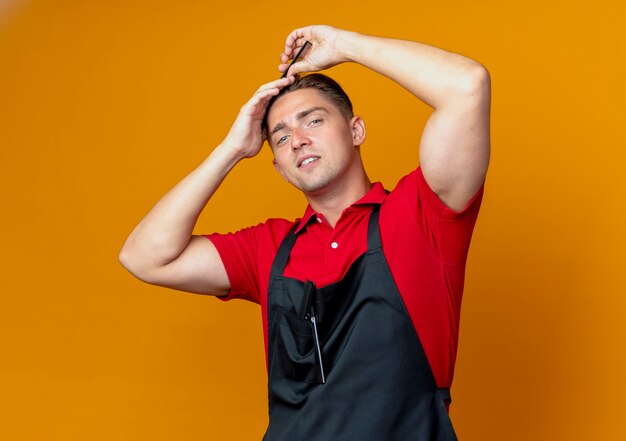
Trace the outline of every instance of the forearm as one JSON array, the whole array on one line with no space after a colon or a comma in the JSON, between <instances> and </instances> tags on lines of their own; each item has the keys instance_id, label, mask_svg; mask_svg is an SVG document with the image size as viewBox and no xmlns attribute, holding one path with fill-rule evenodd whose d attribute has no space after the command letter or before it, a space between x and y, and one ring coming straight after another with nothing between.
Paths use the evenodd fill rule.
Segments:
<instances>
[{"instance_id":1,"label":"forearm","mask_svg":"<svg viewBox=\"0 0 626 441\"><path fill-rule=\"evenodd\" d=\"M356 62L377 72L400 84L418 98L433 108L440 108L450 101L457 99L461 96L472 96L487 73L483 66L472 59L428 45L416 42L366 35L353 32L344 31L339 34L336 48L346 60Z\"/></svg>"},{"instance_id":2,"label":"forearm","mask_svg":"<svg viewBox=\"0 0 626 441\"><path fill-rule=\"evenodd\" d=\"M243 157L235 150L223 144L215 149L202 163L166 194L158 202L133 230L127 239L120 253L120 262L133 273L144 273L163 266L174 260L185 248L190 241L195 224L200 214L228 173Z\"/></svg>"}]
</instances>

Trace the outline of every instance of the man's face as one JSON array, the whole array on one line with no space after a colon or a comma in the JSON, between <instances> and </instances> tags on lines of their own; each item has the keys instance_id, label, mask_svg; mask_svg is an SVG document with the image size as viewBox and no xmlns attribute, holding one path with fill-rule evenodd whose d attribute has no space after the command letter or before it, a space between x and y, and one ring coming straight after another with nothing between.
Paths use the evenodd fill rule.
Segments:
<instances>
[{"instance_id":1,"label":"man's face","mask_svg":"<svg viewBox=\"0 0 626 441\"><path fill-rule=\"evenodd\" d=\"M344 117L336 106L315 89L305 88L288 93L277 100L271 108L268 117L268 138L275 157L274 165L285 179L307 194L316 194L329 189L331 183L349 185L351 179L362 165L359 154L358 147L364 139L365 134L362 120L358 116L349 121Z\"/></svg>"}]
</instances>

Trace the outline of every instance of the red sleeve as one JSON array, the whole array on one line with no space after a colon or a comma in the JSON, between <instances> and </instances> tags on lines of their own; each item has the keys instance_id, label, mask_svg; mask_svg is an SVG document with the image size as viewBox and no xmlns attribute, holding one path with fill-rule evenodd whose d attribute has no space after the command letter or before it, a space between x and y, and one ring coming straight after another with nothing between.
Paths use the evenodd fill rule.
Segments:
<instances>
[{"instance_id":1,"label":"red sleeve","mask_svg":"<svg viewBox=\"0 0 626 441\"><path fill-rule=\"evenodd\" d=\"M415 215L422 226L432 246L444 264L451 266L465 266L471 238L483 197L484 189L484 182L462 211L457 212L451 209L444 204L430 187L424 177L420 166L414 171L401 179L397 187L411 201L411 206L415 208Z\"/></svg>"},{"instance_id":2,"label":"red sleeve","mask_svg":"<svg viewBox=\"0 0 626 441\"><path fill-rule=\"evenodd\" d=\"M217 233L203 235L210 240L216 248L225 267L231 287L229 295L217 297L221 300L229 300L237 298L259 303L259 281L258 267L254 258L257 254L257 248L258 242L255 238L256 234L261 226L257 226L245 228L234 233L221 234Z\"/></svg>"},{"instance_id":3,"label":"red sleeve","mask_svg":"<svg viewBox=\"0 0 626 441\"><path fill-rule=\"evenodd\" d=\"M217 297L222 300L241 299L259 303L261 298L260 293L266 291L269 280L270 268L280 244L291 228L294 223L283 219L270 219L265 222L252 227L245 228L233 233L222 234L218 233L204 235L214 244L225 267L231 287L229 295Z\"/></svg>"}]
</instances>

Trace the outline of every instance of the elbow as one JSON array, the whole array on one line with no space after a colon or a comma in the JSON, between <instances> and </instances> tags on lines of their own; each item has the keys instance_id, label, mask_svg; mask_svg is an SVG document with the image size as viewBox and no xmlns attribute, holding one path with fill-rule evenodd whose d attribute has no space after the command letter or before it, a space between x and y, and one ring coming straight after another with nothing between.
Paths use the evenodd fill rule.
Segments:
<instances>
[{"instance_id":1,"label":"elbow","mask_svg":"<svg viewBox=\"0 0 626 441\"><path fill-rule=\"evenodd\" d=\"M123 247L118 256L118 260L121 265L132 274L136 276L137 278L137 275L133 269L133 262L131 257L128 252Z\"/></svg>"},{"instance_id":2,"label":"elbow","mask_svg":"<svg viewBox=\"0 0 626 441\"><path fill-rule=\"evenodd\" d=\"M465 105L482 105L490 102L491 91L491 81L489 71L481 64L473 60L466 59L465 64L455 69L455 74L454 79L449 82L445 88L439 104L434 106L436 108L450 105L455 106L460 104Z\"/></svg>"},{"instance_id":3,"label":"elbow","mask_svg":"<svg viewBox=\"0 0 626 441\"><path fill-rule=\"evenodd\" d=\"M132 253L128 246L128 241L126 241L122 247L119 253L118 258L119 262L128 270L132 272L131 270L132 262L133 262Z\"/></svg>"},{"instance_id":4,"label":"elbow","mask_svg":"<svg viewBox=\"0 0 626 441\"><path fill-rule=\"evenodd\" d=\"M147 283L150 283L144 272L139 269L136 260L132 256L130 252L123 247L118 256L118 259L120 263L127 271L140 280Z\"/></svg>"},{"instance_id":5,"label":"elbow","mask_svg":"<svg viewBox=\"0 0 626 441\"><path fill-rule=\"evenodd\" d=\"M123 249L119 252L118 259L118 260L123 267L130 271L130 258L124 248L121 248Z\"/></svg>"},{"instance_id":6,"label":"elbow","mask_svg":"<svg viewBox=\"0 0 626 441\"><path fill-rule=\"evenodd\" d=\"M489 100L491 91L491 80L489 71L482 64L475 62L469 69L466 77L466 81L464 82L463 93L471 97Z\"/></svg>"}]
</instances>

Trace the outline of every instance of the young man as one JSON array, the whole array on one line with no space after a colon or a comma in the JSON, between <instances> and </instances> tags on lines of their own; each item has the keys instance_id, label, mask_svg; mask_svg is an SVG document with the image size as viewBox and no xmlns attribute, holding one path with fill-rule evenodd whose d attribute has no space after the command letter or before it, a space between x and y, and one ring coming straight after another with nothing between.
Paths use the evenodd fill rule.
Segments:
<instances>
[{"instance_id":1,"label":"young man","mask_svg":"<svg viewBox=\"0 0 626 441\"><path fill-rule=\"evenodd\" d=\"M286 78L264 84L242 108L227 137L201 165L164 196L131 233L120 254L120 262L137 277L149 283L197 293L252 300L261 305L268 366L270 421L265 440L456 440L447 411L456 353L465 264L471 236L480 206L489 159L490 78L485 68L473 60L419 43L369 36L325 26L311 26L295 30L287 37L279 71L285 72L289 60L307 40L313 45L289 70ZM434 108L424 130L419 150L420 165L387 194L380 183L370 184L358 151L367 134L362 118L353 115L351 103L336 83L321 74L295 75L325 69L344 62L356 62L391 79ZM229 171L242 159L257 156L266 138L273 150L275 167L284 178L303 192L310 203L301 220L274 219L233 234L191 235L196 219Z\"/></svg>"}]
</instances>

